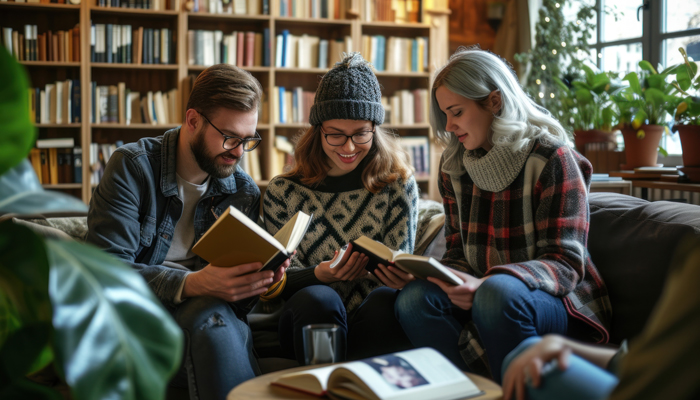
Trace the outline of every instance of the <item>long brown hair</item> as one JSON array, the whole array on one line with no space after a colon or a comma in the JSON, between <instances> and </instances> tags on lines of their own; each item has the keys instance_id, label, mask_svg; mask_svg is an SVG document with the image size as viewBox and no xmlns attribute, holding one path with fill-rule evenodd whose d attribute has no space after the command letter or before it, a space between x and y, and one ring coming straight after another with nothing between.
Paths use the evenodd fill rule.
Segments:
<instances>
[{"instance_id":1,"label":"long brown hair","mask_svg":"<svg viewBox=\"0 0 700 400\"><path fill-rule=\"evenodd\" d=\"M366 165L362 175L362 180L366 189L373 193L378 193L386 186L400 179L405 180L413 174L413 169L409 162L408 153L401 147L397 137L380 126L376 125L371 149L363 161ZM288 172L280 176L286 178L298 178L304 185L315 187L325 179L331 167L322 146L321 125L309 127L298 137L294 155L295 159L294 167Z\"/></svg>"}]
</instances>

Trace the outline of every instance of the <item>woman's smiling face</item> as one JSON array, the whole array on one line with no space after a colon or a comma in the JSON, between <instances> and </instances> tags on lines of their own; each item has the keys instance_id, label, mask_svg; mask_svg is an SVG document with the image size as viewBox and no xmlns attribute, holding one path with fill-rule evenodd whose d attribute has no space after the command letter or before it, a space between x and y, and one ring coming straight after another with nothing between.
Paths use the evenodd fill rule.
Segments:
<instances>
[{"instance_id":1,"label":"woman's smiling face","mask_svg":"<svg viewBox=\"0 0 700 400\"><path fill-rule=\"evenodd\" d=\"M373 126L371 121L365 121L341 119L323 121L321 133L321 138L323 149L329 160L329 164L331 168L328 172L328 176L341 176L353 171L366 156L369 152L373 143L373 137L366 143L360 144L354 143L350 136L360 133L373 131ZM343 145L337 146L330 145L326 135L344 135L348 137Z\"/></svg>"},{"instance_id":2,"label":"woman's smiling face","mask_svg":"<svg viewBox=\"0 0 700 400\"><path fill-rule=\"evenodd\" d=\"M496 90L490 94L488 103L492 103L491 96L498 96L498 106L493 112L475 101L454 93L444 86L441 86L436 89L435 95L441 111L446 115L446 121L445 131L453 133L467 150L475 150L481 148L488 151L493 147L490 141L491 129L491 125L494 119L494 113L500 109L500 94Z\"/></svg>"}]
</instances>

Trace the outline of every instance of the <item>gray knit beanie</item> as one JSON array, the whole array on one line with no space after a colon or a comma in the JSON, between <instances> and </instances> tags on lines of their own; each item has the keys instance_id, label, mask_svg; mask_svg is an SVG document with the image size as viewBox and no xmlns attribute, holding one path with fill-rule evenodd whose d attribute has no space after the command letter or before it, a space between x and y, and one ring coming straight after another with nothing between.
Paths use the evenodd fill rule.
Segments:
<instances>
[{"instance_id":1,"label":"gray knit beanie","mask_svg":"<svg viewBox=\"0 0 700 400\"><path fill-rule=\"evenodd\" d=\"M333 68L324 75L316 92L314 103L311 108L309 121L311 125L315 126L332 119L346 119L371 121L378 125L382 124L384 120L384 109L381 103L381 90L377 79L369 63L363 59L359 52L343 53L343 60L335 64Z\"/></svg>"}]
</instances>

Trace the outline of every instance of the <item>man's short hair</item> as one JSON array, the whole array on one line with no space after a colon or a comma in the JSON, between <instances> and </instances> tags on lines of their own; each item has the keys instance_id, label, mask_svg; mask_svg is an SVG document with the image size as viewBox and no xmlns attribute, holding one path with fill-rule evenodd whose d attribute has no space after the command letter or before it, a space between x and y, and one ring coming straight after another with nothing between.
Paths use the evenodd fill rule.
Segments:
<instances>
[{"instance_id":1,"label":"man's short hair","mask_svg":"<svg viewBox=\"0 0 700 400\"><path fill-rule=\"evenodd\" d=\"M195 81L187 104L186 109L193 109L208 116L220 108L234 109L241 111L257 111L260 106L262 94L262 88L258 80L248 72L232 65L226 64L217 64L206 69L199 75Z\"/></svg>"}]
</instances>

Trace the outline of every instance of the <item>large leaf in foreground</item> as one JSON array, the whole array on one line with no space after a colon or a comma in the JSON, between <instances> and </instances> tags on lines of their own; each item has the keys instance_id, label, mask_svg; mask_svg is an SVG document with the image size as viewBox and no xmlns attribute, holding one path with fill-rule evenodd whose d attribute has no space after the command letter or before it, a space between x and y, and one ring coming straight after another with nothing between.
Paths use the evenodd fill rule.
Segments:
<instances>
[{"instance_id":1,"label":"large leaf in foreground","mask_svg":"<svg viewBox=\"0 0 700 400\"><path fill-rule=\"evenodd\" d=\"M164 399L166 385L180 363L183 340L181 331L140 276L134 270L112 257L91 246L77 243L49 240L47 248L51 265L50 290L54 313L53 322L56 336L55 347L56 358L60 361L67 381L76 399Z\"/></svg>"}]
</instances>

